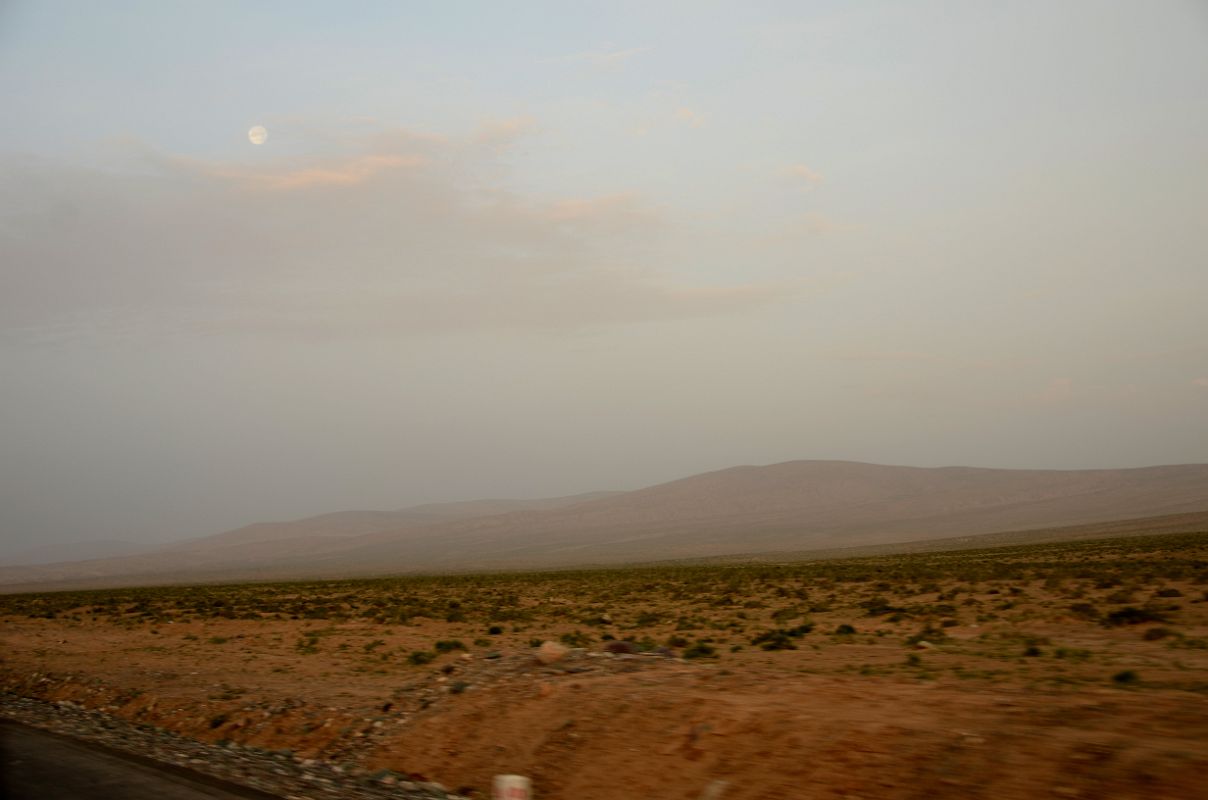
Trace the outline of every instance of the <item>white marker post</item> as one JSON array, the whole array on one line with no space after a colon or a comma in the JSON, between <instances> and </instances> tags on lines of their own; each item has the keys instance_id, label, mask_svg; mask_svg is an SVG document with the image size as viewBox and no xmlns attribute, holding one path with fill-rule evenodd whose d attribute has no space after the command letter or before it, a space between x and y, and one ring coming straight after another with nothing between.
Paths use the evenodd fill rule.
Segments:
<instances>
[{"instance_id":1,"label":"white marker post","mask_svg":"<svg viewBox=\"0 0 1208 800\"><path fill-rule=\"evenodd\" d=\"M496 775L493 779L492 800L532 800L531 781L526 777L518 775Z\"/></svg>"}]
</instances>

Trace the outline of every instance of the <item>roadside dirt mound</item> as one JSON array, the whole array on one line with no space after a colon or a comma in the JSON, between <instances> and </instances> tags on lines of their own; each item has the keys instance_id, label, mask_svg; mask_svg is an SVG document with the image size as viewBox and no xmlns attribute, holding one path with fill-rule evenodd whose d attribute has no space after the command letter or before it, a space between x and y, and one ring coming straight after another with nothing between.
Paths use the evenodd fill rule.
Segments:
<instances>
[{"instance_id":1,"label":"roadside dirt mound","mask_svg":"<svg viewBox=\"0 0 1208 800\"><path fill-rule=\"evenodd\" d=\"M1199 706L1164 698L1152 702L1110 691L1076 697L1015 691L969 692L940 685L753 672L740 675L690 665L655 670L503 682L451 698L431 713L421 714L370 757L371 766L413 769L449 785L488 786L492 774L515 772L531 776L542 797L590 800L653 797L696 799L714 781L726 781L725 800L819 797L978 797L991 784L996 798L1067 797L1192 797L1199 789L1208 748L1196 746L1195 758L1188 750L1188 730L1198 729L1201 743L1208 741L1208 722ZM1137 742L1136 730L1148 732L1144 743Z\"/></svg>"},{"instance_id":2,"label":"roadside dirt mound","mask_svg":"<svg viewBox=\"0 0 1208 800\"><path fill-rule=\"evenodd\" d=\"M1145 694L1110 689L1058 692L1008 687L974 690L956 683L800 674L754 665L739 671L669 659L573 651L564 661L545 667L528 654L459 661L455 670L432 672L395 704L368 712L363 705L325 706L299 685L296 698L271 705L251 704L239 715L213 714L216 707L149 692L105 706L122 718L170 729L195 740L228 743L256 752L285 754L298 765L333 764L355 781L429 781L470 797L487 797L492 775L515 772L532 777L536 797L546 800L631 800L642 796L696 800L711 786L721 789L721 800L857 797L868 798L1181 798L1197 796L1208 761L1208 714L1203 697L1185 693ZM99 702L95 680L40 674L14 690L83 707Z\"/></svg>"}]
</instances>

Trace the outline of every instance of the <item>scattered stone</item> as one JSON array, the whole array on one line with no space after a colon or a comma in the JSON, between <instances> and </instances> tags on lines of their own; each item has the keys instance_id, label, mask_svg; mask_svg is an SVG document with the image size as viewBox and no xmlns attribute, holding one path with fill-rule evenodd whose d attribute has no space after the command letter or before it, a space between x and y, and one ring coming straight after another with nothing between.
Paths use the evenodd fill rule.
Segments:
<instances>
[{"instance_id":1,"label":"scattered stone","mask_svg":"<svg viewBox=\"0 0 1208 800\"><path fill-rule=\"evenodd\" d=\"M75 703L67 705L24 697L0 690L0 716L59 734L104 745L113 749L192 769L229 782L265 791L281 797L311 800L420 800L463 799L434 784L417 784L390 770L380 770L367 780L360 777L365 772L351 764L337 765L320 759L294 758L293 750L270 751L237 743L212 744L190 739L150 725L133 723L99 710L92 710Z\"/></svg>"}]
</instances>

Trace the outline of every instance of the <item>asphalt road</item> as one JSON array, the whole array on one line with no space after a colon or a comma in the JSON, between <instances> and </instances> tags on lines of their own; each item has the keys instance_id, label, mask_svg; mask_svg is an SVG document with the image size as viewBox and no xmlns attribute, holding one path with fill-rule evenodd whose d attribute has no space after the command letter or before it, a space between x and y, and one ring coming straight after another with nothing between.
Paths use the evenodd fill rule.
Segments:
<instances>
[{"instance_id":1,"label":"asphalt road","mask_svg":"<svg viewBox=\"0 0 1208 800\"><path fill-rule=\"evenodd\" d=\"M0 719L0 797L4 800L275 800L273 795L236 786L181 768L127 755L98 746L70 739L6 720Z\"/></svg>"}]
</instances>

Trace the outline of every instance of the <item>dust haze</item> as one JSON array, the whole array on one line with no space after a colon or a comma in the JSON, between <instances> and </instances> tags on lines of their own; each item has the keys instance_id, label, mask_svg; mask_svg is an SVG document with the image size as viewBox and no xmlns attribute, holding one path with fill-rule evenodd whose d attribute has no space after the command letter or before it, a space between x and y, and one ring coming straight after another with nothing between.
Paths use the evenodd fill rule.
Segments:
<instances>
[{"instance_id":1,"label":"dust haze","mask_svg":"<svg viewBox=\"0 0 1208 800\"><path fill-rule=\"evenodd\" d=\"M83 13L16 2L5 12L0 85L13 121L0 136L0 367L3 377L0 527L6 552L69 541L169 542L264 520L488 497L528 498L635 488L732 465L826 458L921 466L1111 468L1205 461L1208 363L1203 312L1208 111L1197 100L1208 73L1202 14L1196 5L1065 4L1059 9L835 9L614 12L588 23L559 14L489 10L455 24L437 12L376 8L316 45L310 32L336 12L241 11L240 33L203 8ZM251 123L273 131L262 147L247 143Z\"/></svg>"},{"instance_id":2,"label":"dust haze","mask_svg":"<svg viewBox=\"0 0 1208 800\"><path fill-rule=\"evenodd\" d=\"M0 773L0 795L19 798L63 782L53 751L25 761L46 729L82 755L97 743L115 769L98 791L121 797L123 765L169 777L314 800L483 800L501 776L523 775L539 800L864 798L1190 798L1208 773L1208 161L1208 13L1202 0L855 3L292 3L8 0L0 9L0 765L22 760L19 786Z\"/></svg>"}]
</instances>

